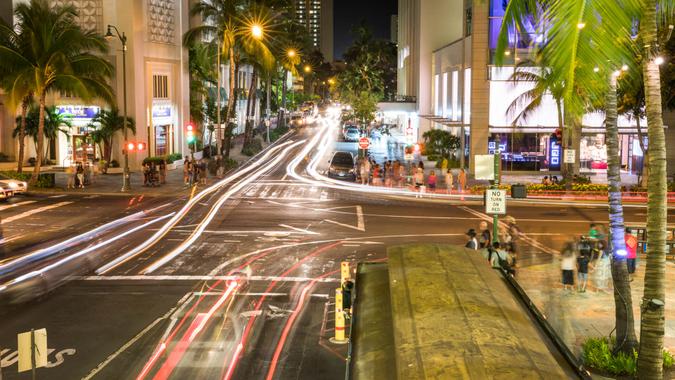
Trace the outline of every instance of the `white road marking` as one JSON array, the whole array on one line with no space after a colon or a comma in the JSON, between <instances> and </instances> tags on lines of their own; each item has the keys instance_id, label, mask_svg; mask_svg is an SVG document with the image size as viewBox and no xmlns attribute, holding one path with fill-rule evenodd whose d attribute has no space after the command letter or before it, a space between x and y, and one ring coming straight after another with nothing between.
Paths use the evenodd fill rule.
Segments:
<instances>
[{"instance_id":1,"label":"white road marking","mask_svg":"<svg viewBox=\"0 0 675 380\"><path fill-rule=\"evenodd\" d=\"M3 219L0 224L5 224L36 214L53 209L74 203L69 201L67 202L62 202L51 205L45 206L27 211L17 215L12 216L8 218Z\"/></svg>"},{"instance_id":2,"label":"white road marking","mask_svg":"<svg viewBox=\"0 0 675 380\"><path fill-rule=\"evenodd\" d=\"M36 201L24 201L22 202L16 203L0 206L0 211L25 205L36 203Z\"/></svg>"},{"instance_id":3,"label":"white road marking","mask_svg":"<svg viewBox=\"0 0 675 380\"><path fill-rule=\"evenodd\" d=\"M64 194L60 194L62 195L55 195L48 197L54 199L58 198L62 198L68 196Z\"/></svg>"},{"instance_id":4,"label":"white road marking","mask_svg":"<svg viewBox=\"0 0 675 380\"><path fill-rule=\"evenodd\" d=\"M299 228L284 224L279 224L280 227L283 227L288 228L295 231L310 235L320 235L319 233L310 231L307 229L303 229Z\"/></svg>"},{"instance_id":5,"label":"white road marking","mask_svg":"<svg viewBox=\"0 0 675 380\"><path fill-rule=\"evenodd\" d=\"M175 311L176 307L172 307L167 313L156 319L150 324L135 336L107 358L95 368L86 376L81 380L87 380L91 379L111 362L118 356L125 351L137 341L144 335L158 324L158 323L167 318ZM179 300L178 305L182 304L190 295L189 293Z\"/></svg>"},{"instance_id":6,"label":"white road marking","mask_svg":"<svg viewBox=\"0 0 675 380\"><path fill-rule=\"evenodd\" d=\"M288 175L289 174L285 174L282 178L281 181L285 181Z\"/></svg>"},{"instance_id":7,"label":"white road marking","mask_svg":"<svg viewBox=\"0 0 675 380\"><path fill-rule=\"evenodd\" d=\"M80 277L77 279L88 281L201 281L232 280L240 278L240 276L222 276L198 275L117 275L112 276L92 276ZM315 278L307 277L292 277L270 276L251 276L246 278L249 281L266 281L289 282L306 282L313 281ZM326 277L318 280L320 282L340 282L340 278L330 278Z\"/></svg>"},{"instance_id":8,"label":"white road marking","mask_svg":"<svg viewBox=\"0 0 675 380\"><path fill-rule=\"evenodd\" d=\"M362 206L358 205L356 206L336 207L332 209L334 209L355 207L357 216L357 225L355 226L342 223L332 220L324 219L324 221L338 225L348 228L353 229L360 231L365 232L365 225L363 213Z\"/></svg>"}]
</instances>

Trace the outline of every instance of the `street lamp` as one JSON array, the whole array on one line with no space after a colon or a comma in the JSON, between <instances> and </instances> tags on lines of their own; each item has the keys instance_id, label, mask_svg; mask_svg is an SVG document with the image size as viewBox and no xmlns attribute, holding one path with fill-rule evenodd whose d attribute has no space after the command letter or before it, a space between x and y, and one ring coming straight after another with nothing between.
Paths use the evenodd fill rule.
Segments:
<instances>
[{"instance_id":1,"label":"street lamp","mask_svg":"<svg viewBox=\"0 0 675 380\"><path fill-rule=\"evenodd\" d=\"M305 65L304 68L304 72L306 73L310 73L311 71L311 67L309 65Z\"/></svg>"},{"instance_id":2,"label":"street lamp","mask_svg":"<svg viewBox=\"0 0 675 380\"><path fill-rule=\"evenodd\" d=\"M127 96L126 73L126 62L127 38L124 32L120 33L117 27L109 24L107 27L107 31L105 38L109 40L117 37L122 45L123 65L123 130L125 145L128 141L127 122L128 117L127 112ZM123 150L124 159L123 180L122 192L126 192L130 191L130 178L128 156L128 150L126 146ZM114 29L115 34L112 33Z\"/></svg>"},{"instance_id":3,"label":"street lamp","mask_svg":"<svg viewBox=\"0 0 675 380\"><path fill-rule=\"evenodd\" d=\"M287 52L287 56L290 58L294 58L296 56L297 52L293 49L289 49Z\"/></svg>"},{"instance_id":4,"label":"street lamp","mask_svg":"<svg viewBox=\"0 0 675 380\"><path fill-rule=\"evenodd\" d=\"M253 38L258 40L262 39L263 35L263 28L260 24L254 23L251 27L251 34Z\"/></svg>"}]
</instances>

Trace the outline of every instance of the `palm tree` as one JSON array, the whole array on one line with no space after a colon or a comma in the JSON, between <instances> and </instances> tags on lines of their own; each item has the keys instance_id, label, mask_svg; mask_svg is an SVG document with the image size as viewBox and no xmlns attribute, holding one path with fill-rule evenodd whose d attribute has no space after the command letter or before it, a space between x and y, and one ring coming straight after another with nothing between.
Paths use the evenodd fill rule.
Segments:
<instances>
[{"instance_id":1,"label":"palm tree","mask_svg":"<svg viewBox=\"0 0 675 380\"><path fill-rule=\"evenodd\" d=\"M25 143L25 139L26 117L28 109L33 100L32 92L29 89L21 98L18 92L15 98L10 97L8 104L12 109L16 104L20 102L21 110L21 118L19 131L15 133L15 138L19 139L19 151L17 159L17 170L20 174L23 170ZM24 42L20 41L21 35L16 34L12 26L5 23L4 20L0 20L0 46L5 46L15 51L20 51L21 47L29 46ZM16 74L18 71L16 67L12 67L11 62L7 62L0 66L0 87L8 91L12 86L16 79Z\"/></svg>"},{"instance_id":2,"label":"palm tree","mask_svg":"<svg viewBox=\"0 0 675 380\"><path fill-rule=\"evenodd\" d=\"M625 4L620 4L614 0L599 0L592 2L581 0L511 0L506 9L497 47L497 63L502 64L504 53L508 47L509 28L523 29L525 21L532 17L542 30L547 30L543 44L533 46L535 51L549 67L552 81L565 84L562 96L565 107L566 121L580 120L582 116L595 100L606 97L605 110L608 116L608 138L611 138L616 128L616 120L612 121L610 115L616 115L616 86L599 79L599 70L614 71L615 67L634 60L635 51L631 36L632 14L625 9ZM612 160L608 175L610 179L609 205L612 249L617 273L613 277L615 287L617 348L630 355L637 343L634 331L630 285L627 281L623 224L623 216L620 193L618 160ZM573 122L573 128L578 129L581 123Z\"/></svg>"},{"instance_id":3,"label":"palm tree","mask_svg":"<svg viewBox=\"0 0 675 380\"><path fill-rule=\"evenodd\" d=\"M114 138L118 131L123 131L124 117L119 114L119 110L115 107L108 111L100 110L92 120L88 127L94 129L91 135L93 141L101 147L102 156L105 162L103 172L106 173L112 158L112 148ZM134 135L136 132L135 123L132 117L127 117L127 128L131 130Z\"/></svg>"},{"instance_id":4,"label":"palm tree","mask_svg":"<svg viewBox=\"0 0 675 380\"><path fill-rule=\"evenodd\" d=\"M45 109L44 132L43 137L50 142L47 146L44 156L45 159L49 157L49 147L52 141L56 140L59 132L68 136L69 132L72 127L72 117L66 114L60 113L58 109L54 106L47 106ZM40 113L39 108L36 104L30 104L26 115L21 115L16 118L16 126L13 132L13 137L18 138L22 133L26 136L32 137L36 147L40 138L38 133L40 121L39 118Z\"/></svg>"},{"instance_id":5,"label":"palm tree","mask_svg":"<svg viewBox=\"0 0 675 380\"><path fill-rule=\"evenodd\" d=\"M30 4L23 3L16 6L15 13L18 23L12 38L21 43L17 45L0 45L0 61L11 66L16 78L9 89L10 99L21 99L31 92L35 94L39 105L39 119L36 163L30 182L35 183L39 175L44 149L44 138L46 97L49 92L60 91L70 93L88 101L96 96L112 103L113 99L112 89L108 83L114 72L112 64L94 53L106 54L109 48L103 37L92 31L84 31L75 21L76 13L73 7L50 7L48 0L31 0ZM0 82L5 82L4 77Z\"/></svg>"},{"instance_id":6,"label":"palm tree","mask_svg":"<svg viewBox=\"0 0 675 380\"><path fill-rule=\"evenodd\" d=\"M663 127L661 89L659 67L655 59L657 57L659 44L667 41L659 41L657 30L657 20L664 25L672 24L675 6L672 0L645 0L635 9L639 9L639 36L644 47L642 65L643 72L649 146L649 165L647 219L647 253L643 299L646 304L642 311L641 317L640 344L638 362L638 377L644 379L663 378L663 341L665 326L665 260L668 250L666 244L667 210L667 196L666 148Z\"/></svg>"}]
</instances>

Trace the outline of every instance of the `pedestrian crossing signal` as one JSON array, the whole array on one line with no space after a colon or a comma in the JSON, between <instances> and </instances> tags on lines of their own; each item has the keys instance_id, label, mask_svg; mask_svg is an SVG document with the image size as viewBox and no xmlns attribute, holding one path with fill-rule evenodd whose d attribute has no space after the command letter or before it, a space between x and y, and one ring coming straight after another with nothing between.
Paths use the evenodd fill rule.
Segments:
<instances>
[{"instance_id":1,"label":"pedestrian crossing signal","mask_svg":"<svg viewBox=\"0 0 675 380\"><path fill-rule=\"evenodd\" d=\"M194 143L195 141L195 139L194 128L192 124L188 124L186 127L186 134L187 142L190 143Z\"/></svg>"}]
</instances>

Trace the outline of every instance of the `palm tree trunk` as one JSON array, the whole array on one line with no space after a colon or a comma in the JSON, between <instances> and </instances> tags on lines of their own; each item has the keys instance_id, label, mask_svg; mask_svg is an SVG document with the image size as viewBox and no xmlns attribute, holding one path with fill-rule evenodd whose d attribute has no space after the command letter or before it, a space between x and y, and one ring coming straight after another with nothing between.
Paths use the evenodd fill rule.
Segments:
<instances>
[{"instance_id":1,"label":"palm tree trunk","mask_svg":"<svg viewBox=\"0 0 675 380\"><path fill-rule=\"evenodd\" d=\"M229 67L230 71L229 82L229 91L227 109L225 117L225 122L226 126L225 131L225 150L224 157L229 158L231 143L231 139L232 129L230 123L230 119L234 117L234 113L233 113L236 100L235 89L237 69L234 53L234 48L229 48Z\"/></svg>"},{"instance_id":2,"label":"palm tree trunk","mask_svg":"<svg viewBox=\"0 0 675 380\"><path fill-rule=\"evenodd\" d=\"M22 174L23 168L25 141L26 119L29 104L28 97L23 99L21 109L21 124L18 139L19 137L19 150L17 162L17 171Z\"/></svg>"},{"instance_id":3,"label":"palm tree trunk","mask_svg":"<svg viewBox=\"0 0 675 380\"><path fill-rule=\"evenodd\" d=\"M42 92L39 99L39 119L37 136L36 151L36 160L33 172L30 181L30 185L36 185L40 172L42 161L44 149L44 137L45 115L45 108L46 94Z\"/></svg>"},{"instance_id":4,"label":"palm tree trunk","mask_svg":"<svg viewBox=\"0 0 675 380\"><path fill-rule=\"evenodd\" d=\"M572 141L571 124L569 116L563 111L561 99L556 99L556 104L558 115L558 124L563 136L563 149L572 149ZM567 190L571 190L572 186L573 168L573 164L567 164L563 162L562 167L562 173L565 184Z\"/></svg>"},{"instance_id":5,"label":"palm tree trunk","mask_svg":"<svg viewBox=\"0 0 675 380\"><path fill-rule=\"evenodd\" d=\"M244 141L242 149L246 148L251 144L253 135L253 117L251 116L255 114L255 105L254 107L257 79L257 71L254 66L253 70L247 98L246 115L245 129L244 136Z\"/></svg>"},{"instance_id":6,"label":"palm tree trunk","mask_svg":"<svg viewBox=\"0 0 675 380\"><path fill-rule=\"evenodd\" d=\"M644 141L644 137L641 126L640 121L640 117L639 112L635 112L634 115L636 122L636 126L639 142L640 149L642 150L643 156L643 161L641 173L639 184L638 182L639 187L645 187L648 181L649 173L648 150L645 146Z\"/></svg>"},{"instance_id":7,"label":"palm tree trunk","mask_svg":"<svg viewBox=\"0 0 675 380\"><path fill-rule=\"evenodd\" d=\"M638 362L638 378L643 379L663 379L663 345L665 322L665 276L667 201L666 150L663 126L660 77L659 68L653 59L653 55L648 52L643 57L643 67L649 147L649 167L647 217L647 253L643 299L645 303L641 315L640 344ZM640 33L646 49L657 45L656 24L656 0L645 0L643 7L643 18L640 23Z\"/></svg>"},{"instance_id":8,"label":"palm tree trunk","mask_svg":"<svg viewBox=\"0 0 675 380\"><path fill-rule=\"evenodd\" d=\"M280 120L277 121L279 127L280 126L284 127L286 126L285 121L287 102L287 78L288 74L286 69L283 70L282 83L282 102L283 112L281 113Z\"/></svg>"},{"instance_id":9,"label":"palm tree trunk","mask_svg":"<svg viewBox=\"0 0 675 380\"><path fill-rule=\"evenodd\" d=\"M616 77L612 75L606 101L606 127L608 166L607 176L609 185L608 197L609 205L610 246L613 254L612 267L611 267L614 286L616 329L616 343L615 352L619 351L631 355L638 342L635 333L631 291L626 262L626 251L621 187L617 111Z\"/></svg>"}]
</instances>

